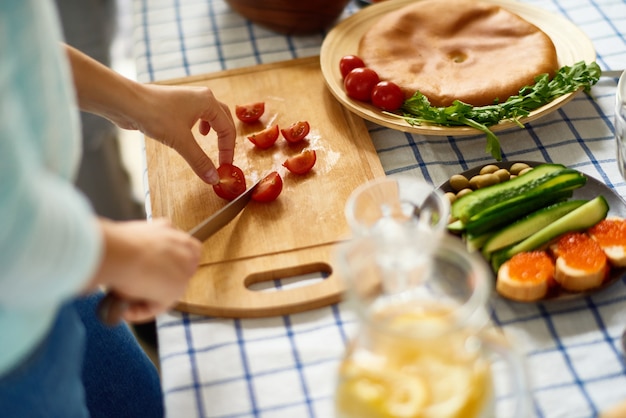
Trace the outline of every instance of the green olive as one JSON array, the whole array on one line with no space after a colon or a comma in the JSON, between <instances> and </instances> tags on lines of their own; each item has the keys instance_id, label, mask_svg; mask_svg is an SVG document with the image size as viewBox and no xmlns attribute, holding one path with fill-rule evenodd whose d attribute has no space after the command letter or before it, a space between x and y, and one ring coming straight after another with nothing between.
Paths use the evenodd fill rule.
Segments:
<instances>
[{"instance_id":1,"label":"green olive","mask_svg":"<svg viewBox=\"0 0 626 418\"><path fill-rule=\"evenodd\" d=\"M484 175L482 174L487 174L494 173L499 170L499 167L493 164L491 164L489 165L483 166L480 170L479 174Z\"/></svg>"},{"instance_id":2,"label":"green olive","mask_svg":"<svg viewBox=\"0 0 626 418\"><path fill-rule=\"evenodd\" d=\"M524 169L519 172L518 175L522 175L532 170L532 167L528 167Z\"/></svg>"},{"instance_id":3,"label":"green olive","mask_svg":"<svg viewBox=\"0 0 626 418\"><path fill-rule=\"evenodd\" d=\"M527 164L523 163L514 163L509 170L511 174L516 175L520 175L520 172L525 169L530 168L531 167Z\"/></svg>"},{"instance_id":4,"label":"green olive","mask_svg":"<svg viewBox=\"0 0 626 418\"><path fill-rule=\"evenodd\" d=\"M458 192L457 191L456 198L458 199L474 191L470 188L466 188L464 189L463 189Z\"/></svg>"},{"instance_id":5,"label":"green olive","mask_svg":"<svg viewBox=\"0 0 626 418\"><path fill-rule=\"evenodd\" d=\"M509 180L511 176L511 174L508 170L504 169L499 169L492 174L496 175L499 179L499 182L504 182Z\"/></svg>"},{"instance_id":6,"label":"green olive","mask_svg":"<svg viewBox=\"0 0 626 418\"><path fill-rule=\"evenodd\" d=\"M455 203L453 202L457 199L457 195L455 193L451 192L446 192L445 195L447 199L448 199L450 204Z\"/></svg>"},{"instance_id":7,"label":"green olive","mask_svg":"<svg viewBox=\"0 0 626 418\"><path fill-rule=\"evenodd\" d=\"M449 183L452 189L457 192L469 187L469 181L465 176L458 174L457 174L450 177Z\"/></svg>"},{"instance_id":8,"label":"green olive","mask_svg":"<svg viewBox=\"0 0 626 418\"><path fill-rule=\"evenodd\" d=\"M483 174L475 176L470 179L470 184L473 189L479 189L487 187L499 183L499 177L492 173L487 174Z\"/></svg>"}]
</instances>

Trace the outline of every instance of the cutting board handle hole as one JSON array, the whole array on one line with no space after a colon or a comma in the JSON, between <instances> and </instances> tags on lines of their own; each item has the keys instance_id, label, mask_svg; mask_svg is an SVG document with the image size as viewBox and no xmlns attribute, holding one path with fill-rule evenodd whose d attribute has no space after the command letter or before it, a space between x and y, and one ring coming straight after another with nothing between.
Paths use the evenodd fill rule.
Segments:
<instances>
[{"instance_id":1,"label":"cutting board handle hole","mask_svg":"<svg viewBox=\"0 0 626 418\"><path fill-rule=\"evenodd\" d=\"M254 273L246 277L244 284L247 289L254 291L277 291L290 289L298 287L309 286L319 283L327 279L331 275L332 271L331 266L325 263L311 263L313 264L301 265L293 267Z\"/></svg>"}]
</instances>

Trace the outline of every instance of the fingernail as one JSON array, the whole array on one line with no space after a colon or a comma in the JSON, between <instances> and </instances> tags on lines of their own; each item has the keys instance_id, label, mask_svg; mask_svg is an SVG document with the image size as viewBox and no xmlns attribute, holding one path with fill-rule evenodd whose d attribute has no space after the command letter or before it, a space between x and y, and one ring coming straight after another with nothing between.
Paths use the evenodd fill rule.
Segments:
<instances>
[{"instance_id":1,"label":"fingernail","mask_svg":"<svg viewBox=\"0 0 626 418\"><path fill-rule=\"evenodd\" d=\"M209 184L215 185L219 183L219 176L216 170L212 170L208 172L207 172L204 177Z\"/></svg>"}]
</instances>

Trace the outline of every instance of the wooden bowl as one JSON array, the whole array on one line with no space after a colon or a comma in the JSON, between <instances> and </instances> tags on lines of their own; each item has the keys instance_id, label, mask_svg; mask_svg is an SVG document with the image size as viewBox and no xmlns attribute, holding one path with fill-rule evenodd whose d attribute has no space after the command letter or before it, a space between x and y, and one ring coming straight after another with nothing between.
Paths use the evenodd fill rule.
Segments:
<instances>
[{"instance_id":1,"label":"wooden bowl","mask_svg":"<svg viewBox=\"0 0 626 418\"><path fill-rule=\"evenodd\" d=\"M280 33L294 35L316 33L331 26L338 18L350 0L226 0L230 7L245 18L259 25Z\"/></svg>"}]
</instances>

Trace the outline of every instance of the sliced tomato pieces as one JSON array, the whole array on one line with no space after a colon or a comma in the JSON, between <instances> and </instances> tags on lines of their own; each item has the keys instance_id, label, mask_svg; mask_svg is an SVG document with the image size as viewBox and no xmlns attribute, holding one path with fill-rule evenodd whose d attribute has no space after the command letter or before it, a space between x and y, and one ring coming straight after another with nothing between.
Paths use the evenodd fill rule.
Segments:
<instances>
[{"instance_id":1,"label":"sliced tomato pieces","mask_svg":"<svg viewBox=\"0 0 626 418\"><path fill-rule=\"evenodd\" d=\"M306 137L310 131L310 124L306 121L299 121L294 123L285 129L281 129L281 133L286 140L291 143L296 143L302 140Z\"/></svg>"},{"instance_id":2,"label":"sliced tomato pieces","mask_svg":"<svg viewBox=\"0 0 626 418\"><path fill-rule=\"evenodd\" d=\"M231 164L221 164L217 170L220 178L220 182L212 187L216 194L220 197L229 201L233 200L240 195L246 190L246 182L244 172L238 167Z\"/></svg>"},{"instance_id":3,"label":"sliced tomato pieces","mask_svg":"<svg viewBox=\"0 0 626 418\"><path fill-rule=\"evenodd\" d=\"M280 194L283 188L283 182L281 176L275 171L269 174L259 182L252 193L251 198L256 201L261 202L270 202L275 200Z\"/></svg>"},{"instance_id":4,"label":"sliced tomato pieces","mask_svg":"<svg viewBox=\"0 0 626 418\"><path fill-rule=\"evenodd\" d=\"M256 146L262 149L267 149L274 145L279 135L279 127L277 124L251 135L247 138Z\"/></svg>"},{"instance_id":5,"label":"sliced tomato pieces","mask_svg":"<svg viewBox=\"0 0 626 418\"><path fill-rule=\"evenodd\" d=\"M265 102L256 102L242 105L235 105L235 111L236 117L241 121L245 123L252 123L258 121L263 114L265 109Z\"/></svg>"},{"instance_id":6,"label":"sliced tomato pieces","mask_svg":"<svg viewBox=\"0 0 626 418\"><path fill-rule=\"evenodd\" d=\"M289 158L282 165L287 168L291 173L301 175L307 173L312 169L316 162L316 154L315 150L306 149L299 154Z\"/></svg>"}]
</instances>

